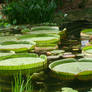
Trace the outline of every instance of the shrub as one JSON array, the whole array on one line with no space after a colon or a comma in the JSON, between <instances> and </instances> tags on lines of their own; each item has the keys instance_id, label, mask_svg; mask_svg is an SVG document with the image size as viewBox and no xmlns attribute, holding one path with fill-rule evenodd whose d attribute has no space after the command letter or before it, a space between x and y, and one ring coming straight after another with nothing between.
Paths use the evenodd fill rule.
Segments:
<instances>
[{"instance_id":1,"label":"shrub","mask_svg":"<svg viewBox=\"0 0 92 92\"><path fill-rule=\"evenodd\" d=\"M2 13L6 16L10 23L15 24L28 24L30 23L35 24L39 23L48 22L52 21L54 14L56 6L55 2L54 1L54 0L49 1L47 0L20 0L16 2L14 2L14 1L3 6L3 8Z\"/></svg>"}]
</instances>

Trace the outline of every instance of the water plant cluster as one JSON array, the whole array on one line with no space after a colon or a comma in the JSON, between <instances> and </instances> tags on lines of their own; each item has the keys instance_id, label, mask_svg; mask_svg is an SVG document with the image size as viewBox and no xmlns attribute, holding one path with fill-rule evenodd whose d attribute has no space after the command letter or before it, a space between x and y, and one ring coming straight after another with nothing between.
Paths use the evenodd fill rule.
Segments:
<instances>
[{"instance_id":1,"label":"water plant cluster","mask_svg":"<svg viewBox=\"0 0 92 92\"><path fill-rule=\"evenodd\" d=\"M15 34L8 36L1 36L0 39L1 39L0 44L0 76L14 76L14 80L12 83L12 92L25 92L23 91L29 92L33 92L33 87L31 81L31 74L44 70L45 70L48 68L50 69L51 77L61 80L75 80L75 79L84 81L91 80L92 76L92 58L85 58L87 57L78 60L72 58L75 58L75 56L68 52L67 53L63 50L59 50L58 44L60 43L60 39L62 39L64 31L59 31L59 27L55 26L35 26L30 29L23 29L21 30L22 34L15 35ZM53 61L52 63L50 62L46 59L51 57L54 58L53 56L60 56L59 58L60 60ZM92 47L90 46L81 48L88 53L90 51L86 51L87 50L91 49ZM66 92L66 90L77 92L76 90L65 88L67 89L62 89L62 91L61 92L65 91ZM85 55L87 56L87 54L83 55L85 56ZM26 78L23 77L26 76ZM60 57L63 56L62 58ZM63 59L66 58L68 59Z\"/></svg>"},{"instance_id":2,"label":"water plant cluster","mask_svg":"<svg viewBox=\"0 0 92 92\"><path fill-rule=\"evenodd\" d=\"M29 75L33 73L38 72L42 70L47 68L47 59L46 55L40 55L36 54L36 50L37 51L41 52L54 50L58 49L58 44L60 40L60 32L58 27L56 26L35 26L37 27L32 27L30 31L30 28L29 31L23 31L22 30L23 34L10 36L1 36L0 39L1 39L0 44L0 70L1 68L0 72L1 76L15 76L14 80L16 81L13 84L13 92L23 92L23 90L30 92L31 88L30 87L26 87L28 86L25 82L25 80L21 80L22 76L20 77L17 76L17 73L18 75L21 71L21 75L25 75L29 74ZM29 80L28 78L26 82ZM22 29L25 30L27 29Z\"/></svg>"}]
</instances>

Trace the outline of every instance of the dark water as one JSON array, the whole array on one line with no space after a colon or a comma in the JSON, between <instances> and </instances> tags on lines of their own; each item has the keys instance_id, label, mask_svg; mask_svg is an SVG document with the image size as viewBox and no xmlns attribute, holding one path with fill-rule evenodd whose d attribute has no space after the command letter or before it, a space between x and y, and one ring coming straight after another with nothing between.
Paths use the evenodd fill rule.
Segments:
<instances>
[{"instance_id":1,"label":"dark water","mask_svg":"<svg viewBox=\"0 0 92 92\"><path fill-rule=\"evenodd\" d=\"M69 80L60 80L51 76L51 72L49 70L43 71L39 73L33 74L32 82L33 90L32 92L40 92L41 89L41 92L63 92L60 90L64 87L67 87L72 88L78 91L79 92L86 92L90 91L90 90L92 87L92 81L84 81L76 80L78 79L67 81ZM11 92L11 81L8 80L10 79L5 79L1 81L0 79L0 88L2 88L2 91L0 92Z\"/></svg>"},{"instance_id":2,"label":"dark water","mask_svg":"<svg viewBox=\"0 0 92 92\"><path fill-rule=\"evenodd\" d=\"M92 87L92 81L84 81L76 80L78 79L68 81L66 80L60 80L55 78L51 76L52 75L48 73L50 72L45 71L47 72L45 72L38 77L41 77L35 80L34 78L33 85L35 86L34 89L38 91L36 92L40 92L37 90L41 90L40 89L44 91L42 92L63 92L60 90L64 87L67 87L72 88L78 91L79 92L86 92L90 91L90 90ZM41 78L42 76L42 80Z\"/></svg>"}]
</instances>

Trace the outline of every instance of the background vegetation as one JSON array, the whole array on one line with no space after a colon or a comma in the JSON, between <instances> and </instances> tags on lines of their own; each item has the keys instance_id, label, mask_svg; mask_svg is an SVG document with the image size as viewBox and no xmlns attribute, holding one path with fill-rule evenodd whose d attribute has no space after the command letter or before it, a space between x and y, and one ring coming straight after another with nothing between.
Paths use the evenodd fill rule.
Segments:
<instances>
[{"instance_id":1,"label":"background vegetation","mask_svg":"<svg viewBox=\"0 0 92 92\"><path fill-rule=\"evenodd\" d=\"M2 11L5 16L6 16L10 23L15 24L26 24L31 23L35 24L49 21L50 22L53 18L55 12L56 6L55 2L53 1L55 0L51 0L49 3L47 0L21 0L17 1L14 1L10 3L3 6L3 10Z\"/></svg>"}]
</instances>

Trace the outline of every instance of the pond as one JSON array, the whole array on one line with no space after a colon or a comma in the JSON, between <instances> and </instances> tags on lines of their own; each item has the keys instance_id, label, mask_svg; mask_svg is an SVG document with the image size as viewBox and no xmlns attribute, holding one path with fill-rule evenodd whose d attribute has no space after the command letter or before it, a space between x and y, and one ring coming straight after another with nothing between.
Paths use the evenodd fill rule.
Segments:
<instances>
[{"instance_id":1,"label":"pond","mask_svg":"<svg viewBox=\"0 0 92 92\"><path fill-rule=\"evenodd\" d=\"M70 28L74 25L73 24L69 24L68 30L69 29L71 29L70 32L65 30L61 31L60 32L58 27L51 27L45 26L39 27L34 27L30 30L32 31L25 34L26 31L21 34L10 36L1 36L0 47L0 61L1 59L0 65L2 66L0 69L1 76L0 77L0 84L1 92L39 92L91 92L92 84L92 80L79 80L76 78L73 80L67 80L59 79L54 77L51 71L48 67L51 63L57 61L55 60L74 58L77 60L84 57L83 53L81 51L83 47L90 44L90 39L82 39L81 41L80 34L80 30L83 28L81 27L73 31L75 32L74 35L72 30L75 28ZM23 74L20 79L20 76L17 77L17 79L13 76L12 76L9 74L12 74L18 72L18 74L21 70ZM28 81L26 72L27 73L33 73L32 75L30 75L30 80ZM29 84L25 89L27 88L27 90L25 91L21 91L23 88L28 82ZM31 89L28 91L28 90L28 87L29 87ZM30 67L31 67L31 71L30 72ZM37 72L39 73L35 73L32 72ZM28 69L29 71L25 71ZM9 77L8 75L6 74L10 75ZM75 25L76 25L76 23L74 24ZM40 32L35 32L38 31ZM34 62L35 60L35 64ZM1 72L2 70L2 74ZM5 77L4 75L5 73Z\"/></svg>"}]
</instances>

